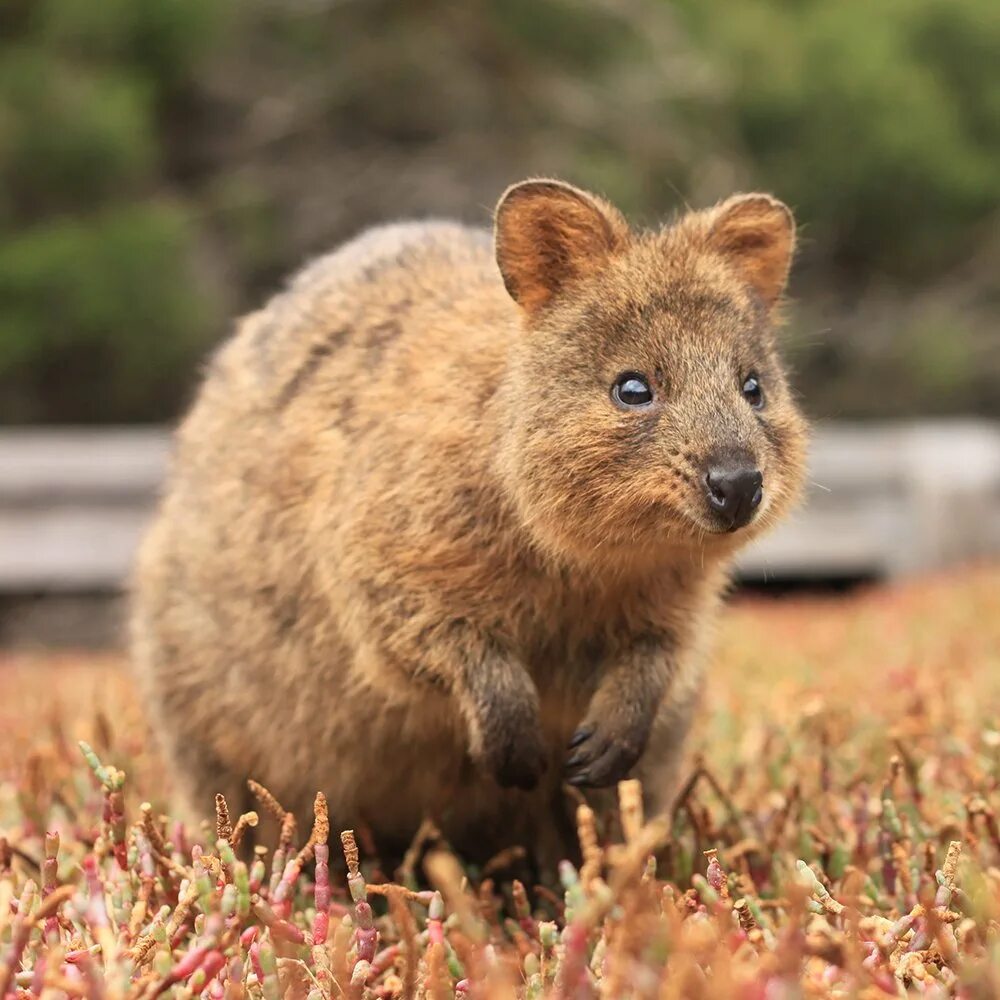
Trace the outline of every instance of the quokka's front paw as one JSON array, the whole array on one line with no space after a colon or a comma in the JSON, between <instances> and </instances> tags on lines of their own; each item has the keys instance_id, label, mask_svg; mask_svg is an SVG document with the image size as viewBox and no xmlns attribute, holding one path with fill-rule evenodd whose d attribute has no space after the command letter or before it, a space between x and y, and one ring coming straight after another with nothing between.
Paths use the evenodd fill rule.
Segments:
<instances>
[{"instance_id":1,"label":"quokka's front paw","mask_svg":"<svg viewBox=\"0 0 1000 1000\"><path fill-rule=\"evenodd\" d=\"M644 715L621 715L612 713L610 717L602 719L588 717L575 732L569 743L569 755L565 764L565 780L572 785L584 787L603 787L615 784L625 778L644 752L648 739L651 721Z\"/></svg>"},{"instance_id":2,"label":"quokka's front paw","mask_svg":"<svg viewBox=\"0 0 1000 1000\"><path fill-rule=\"evenodd\" d=\"M538 727L526 727L506 732L488 749L485 762L499 784L504 788L514 787L528 791L536 787L547 766L546 750Z\"/></svg>"}]
</instances>

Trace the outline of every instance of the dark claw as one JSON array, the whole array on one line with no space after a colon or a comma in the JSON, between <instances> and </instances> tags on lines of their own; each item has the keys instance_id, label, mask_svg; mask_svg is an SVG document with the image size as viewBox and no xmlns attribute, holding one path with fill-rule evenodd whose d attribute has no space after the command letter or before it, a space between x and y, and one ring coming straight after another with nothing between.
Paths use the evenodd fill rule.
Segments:
<instances>
[{"instance_id":1,"label":"dark claw","mask_svg":"<svg viewBox=\"0 0 1000 1000\"><path fill-rule=\"evenodd\" d=\"M536 760L508 760L497 770L496 777L498 784L505 788L515 787L527 791L536 787L541 774L545 768L545 763L543 757Z\"/></svg>"},{"instance_id":2,"label":"dark claw","mask_svg":"<svg viewBox=\"0 0 1000 1000\"><path fill-rule=\"evenodd\" d=\"M497 783L502 788L519 788L527 792L536 786L541 773L544 768L540 766L534 766L524 761L515 762L510 760L496 772Z\"/></svg>"},{"instance_id":3,"label":"dark claw","mask_svg":"<svg viewBox=\"0 0 1000 1000\"><path fill-rule=\"evenodd\" d=\"M527 791L536 787L542 774L546 770L548 762L544 746L536 735L511 742L504 748L499 760L492 768L498 784L506 788L514 787Z\"/></svg>"},{"instance_id":4,"label":"dark claw","mask_svg":"<svg viewBox=\"0 0 1000 1000\"><path fill-rule=\"evenodd\" d=\"M607 746L597 733L597 725L588 725L578 730L573 739L571 747L577 747L576 751L566 761L564 766L568 781L572 784L588 784L591 770L595 761L600 761L607 752Z\"/></svg>"},{"instance_id":5,"label":"dark claw","mask_svg":"<svg viewBox=\"0 0 1000 1000\"><path fill-rule=\"evenodd\" d=\"M639 756L632 748L620 742L613 742L600 745L583 747L566 762L566 781L573 786L605 787L611 785L626 777Z\"/></svg>"},{"instance_id":6,"label":"dark claw","mask_svg":"<svg viewBox=\"0 0 1000 1000\"><path fill-rule=\"evenodd\" d=\"M504 788L510 788L514 787L528 792L538 786L538 776L529 772L522 772L518 773L505 771L500 773L497 777L498 784Z\"/></svg>"}]
</instances>

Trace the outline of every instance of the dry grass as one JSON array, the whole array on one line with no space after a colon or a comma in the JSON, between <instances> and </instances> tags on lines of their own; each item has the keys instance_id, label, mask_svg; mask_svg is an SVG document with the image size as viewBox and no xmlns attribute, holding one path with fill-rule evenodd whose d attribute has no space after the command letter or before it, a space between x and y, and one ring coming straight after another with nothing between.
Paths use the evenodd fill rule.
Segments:
<instances>
[{"instance_id":1,"label":"dry grass","mask_svg":"<svg viewBox=\"0 0 1000 1000\"><path fill-rule=\"evenodd\" d=\"M603 844L583 810L584 867L565 867L558 895L465 873L456 858L438 849L425 855L416 871L385 880L368 851L331 841L348 856L351 877L326 884L325 851L285 822L283 842L247 866L231 854L240 821L222 810L199 830L184 830L140 803L163 801L162 777L118 661L21 655L0 662L0 996L357 997L697 997L890 996L911 992L934 996L1000 996L1000 834L995 816L1000 773L1000 568L834 600L743 601L728 615L683 798L672 817L644 822L624 785L626 845ZM75 744L81 737L95 747L91 770Z\"/></svg>"}]
</instances>

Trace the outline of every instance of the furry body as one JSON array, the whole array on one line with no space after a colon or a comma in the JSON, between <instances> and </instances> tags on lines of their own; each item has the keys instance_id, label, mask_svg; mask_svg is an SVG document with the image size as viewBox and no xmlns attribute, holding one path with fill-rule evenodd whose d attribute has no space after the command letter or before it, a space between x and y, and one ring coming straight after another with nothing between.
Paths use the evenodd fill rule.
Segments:
<instances>
[{"instance_id":1,"label":"furry body","mask_svg":"<svg viewBox=\"0 0 1000 1000\"><path fill-rule=\"evenodd\" d=\"M610 206L554 182L540 204L509 194L498 211L496 256L490 233L442 221L375 228L308 267L261 311L248 316L213 358L196 402L179 429L167 491L138 559L132 625L134 660L169 760L202 813L219 790L238 803L251 775L304 817L318 788L328 796L334 829L365 822L387 852L403 849L424 816L431 816L458 846L477 856L518 841L556 857L570 837L562 782L570 756L580 785L608 786L628 772L643 778L650 809L666 804L677 777L677 757L694 708L713 621L733 551L790 503L801 478L804 427L785 387L770 337L767 298L722 251L705 249L714 216L698 213L659 233L632 235ZM703 457L720 442L753 448L764 470L766 501L754 525L737 533L716 533L699 511ZM606 389L620 370L651 371L662 405L639 417L615 410ZM771 412L764 425L737 394L743 356L770 375ZM563 191L610 222L617 245L607 251L593 219L561 221Z\"/></svg>"}]
</instances>

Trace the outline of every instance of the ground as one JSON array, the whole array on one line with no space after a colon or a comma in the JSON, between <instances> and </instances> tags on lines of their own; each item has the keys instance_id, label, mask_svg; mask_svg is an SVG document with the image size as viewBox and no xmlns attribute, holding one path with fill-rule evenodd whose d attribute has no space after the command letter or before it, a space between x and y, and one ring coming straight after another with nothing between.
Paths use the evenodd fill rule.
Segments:
<instances>
[{"instance_id":1,"label":"ground","mask_svg":"<svg viewBox=\"0 0 1000 1000\"><path fill-rule=\"evenodd\" d=\"M0 664L0 994L63 996L402 996L745 997L929 995L1000 996L1000 837L994 811L1000 803L1000 567L987 567L833 597L739 598L726 612L700 724L692 741L684 796L670 818L637 817L632 786L623 786L625 846L603 843L587 808L579 814L585 862L579 871L566 865L558 892L506 882L503 857L487 872L467 871L430 836L407 870L385 876L360 830L360 872L326 886L325 848L310 846L310 816L285 821L285 841L247 866L229 847L238 838L222 813L198 830L183 830L161 816L166 788L119 657L7 653ZM89 769L76 743L79 738L94 747Z\"/></svg>"}]
</instances>

